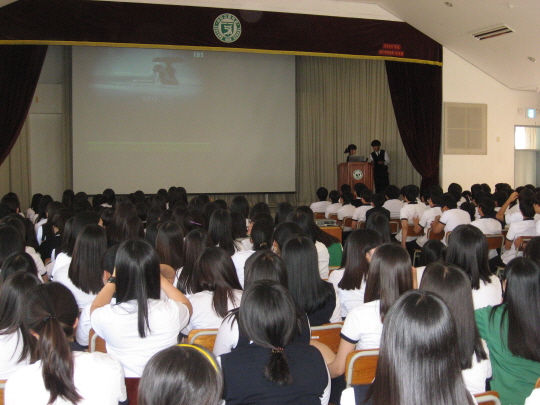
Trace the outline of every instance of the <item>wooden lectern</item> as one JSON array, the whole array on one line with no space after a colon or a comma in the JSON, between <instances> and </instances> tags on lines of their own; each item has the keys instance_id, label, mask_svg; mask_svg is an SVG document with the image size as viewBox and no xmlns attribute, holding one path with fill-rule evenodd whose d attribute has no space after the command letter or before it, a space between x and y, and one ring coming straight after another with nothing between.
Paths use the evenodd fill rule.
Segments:
<instances>
[{"instance_id":1,"label":"wooden lectern","mask_svg":"<svg viewBox=\"0 0 540 405\"><path fill-rule=\"evenodd\" d=\"M366 162L350 162L348 163L342 163L338 165L338 185L337 189L339 190L342 184L349 184L353 188L356 183L364 183L369 189L374 190L373 164Z\"/></svg>"}]
</instances>

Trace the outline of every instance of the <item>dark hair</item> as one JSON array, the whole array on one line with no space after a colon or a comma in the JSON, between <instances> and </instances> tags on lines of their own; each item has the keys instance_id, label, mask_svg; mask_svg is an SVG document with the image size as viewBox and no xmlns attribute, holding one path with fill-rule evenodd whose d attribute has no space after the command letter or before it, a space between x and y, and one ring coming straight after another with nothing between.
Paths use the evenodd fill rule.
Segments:
<instances>
[{"instance_id":1,"label":"dark hair","mask_svg":"<svg viewBox=\"0 0 540 405\"><path fill-rule=\"evenodd\" d=\"M268 205L264 202L259 202L250 208L248 219L252 219L256 214L263 213L270 215L270 210Z\"/></svg>"},{"instance_id":2,"label":"dark hair","mask_svg":"<svg viewBox=\"0 0 540 405\"><path fill-rule=\"evenodd\" d=\"M171 347L158 352L149 360L144 369L140 382L138 392L138 404L143 405L191 405L195 403L199 405L217 405L220 401L223 389L223 378L220 370L212 354L201 346L182 345Z\"/></svg>"},{"instance_id":3,"label":"dark hair","mask_svg":"<svg viewBox=\"0 0 540 405\"><path fill-rule=\"evenodd\" d=\"M253 250L257 251L262 250L271 250L272 246L272 239L274 227L270 224L265 221L259 221L254 224L251 231L250 237L253 244Z\"/></svg>"},{"instance_id":4,"label":"dark hair","mask_svg":"<svg viewBox=\"0 0 540 405\"><path fill-rule=\"evenodd\" d=\"M49 240L54 237L54 231L52 227L53 217L63 208L65 208L63 204L57 201L52 201L47 206L47 222L42 225L42 241L49 239Z\"/></svg>"},{"instance_id":5,"label":"dark hair","mask_svg":"<svg viewBox=\"0 0 540 405\"><path fill-rule=\"evenodd\" d=\"M389 198L387 199L398 199L400 194L400 190L397 186L393 185L389 185L385 190L385 196Z\"/></svg>"},{"instance_id":6,"label":"dark hair","mask_svg":"<svg viewBox=\"0 0 540 405\"><path fill-rule=\"evenodd\" d=\"M358 196L362 199L367 203L370 203L372 198L373 194L372 190L365 188L367 189L362 190L362 192L360 192ZM356 184L360 184L362 183L358 183Z\"/></svg>"},{"instance_id":7,"label":"dark hair","mask_svg":"<svg viewBox=\"0 0 540 405\"><path fill-rule=\"evenodd\" d=\"M288 276L285 264L281 258L274 253L267 251L258 251L253 254L246 260L244 272L245 276L244 281L244 288L247 289L255 282L261 280L269 280L277 282L284 286L286 288L288 288Z\"/></svg>"},{"instance_id":8,"label":"dark hair","mask_svg":"<svg viewBox=\"0 0 540 405\"><path fill-rule=\"evenodd\" d=\"M424 245L421 250L420 258L419 260L420 266L426 266L432 263L445 261L446 251L446 245L439 240L433 239L429 239Z\"/></svg>"},{"instance_id":9,"label":"dark hair","mask_svg":"<svg viewBox=\"0 0 540 405\"><path fill-rule=\"evenodd\" d=\"M349 191L344 191L341 196L341 197L343 200L343 205L346 205L351 203L354 199L354 195Z\"/></svg>"},{"instance_id":10,"label":"dark hair","mask_svg":"<svg viewBox=\"0 0 540 405\"><path fill-rule=\"evenodd\" d=\"M489 268L488 251L488 244L485 236L480 229L472 225L459 225L454 229L450 235L446 255L446 261L455 265L464 270L469 276L471 280L471 287L477 291L480 287L480 279L486 283L490 283L491 272Z\"/></svg>"},{"instance_id":11,"label":"dark hair","mask_svg":"<svg viewBox=\"0 0 540 405\"><path fill-rule=\"evenodd\" d=\"M0 268L2 268L4 262L7 257L14 253L21 253L25 251L25 246L23 238L18 230L14 226L6 224L0 224Z\"/></svg>"},{"instance_id":12,"label":"dark hair","mask_svg":"<svg viewBox=\"0 0 540 405\"><path fill-rule=\"evenodd\" d=\"M519 204L519 208L521 212L525 218L533 218L535 215L535 211L533 201L532 199L521 199L520 197Z\"/></svg>"},{"instance_id":13,"label":"dark hair","mask_svg":"<svg viewBox=\"0 0 540 405\"><path fill-rule=\"evenodd\" d=\"M234 240L238 239L247 238L247 232L246 219L243 214L238 211L231 211L230 216L231 214L232 234Z\"/></svg>"},{"instance_id":14,"label":"dark hair","mask_svg":"<svg viewBox=\"0 0 540 405\"><path fill-rule=\"evenodd\" d=\"M205 248L212 247L213 243L207 231L203 229L194 229L187 234L184 241L183 247L184 265L178 277L177 288L185 294L193 294L195 291L194 280L194 276L196 269L196 265L198 260Z\"/></svg>"},{"instance_id":15,"label":"dark hair","mask_svg":"<svg viewBox=\"0 0 540 405\"><path fill-rule=\"evenodd\" d=\"M440 206L442 207L446 207L449 209L456 209L457 207L457 201L460 201L454 197L451 193L444 193L442 197L441 203Z\"/></svg>"},{"instance_id":16,"label":"dark hair","mask_svg":"<svg viewBox=\"0 0 540 405\"><path fill-rule=\"evenodd\" d=\"M524 257L529 258L535 261L540 264L540 236L536 236L529 241L526 246L523 253Z\"/></svg>"},{"instance_id":17,"label":"dark hair","mask_svg":"<svg viewBox=\"0 0 540 405\"><path fill-rule=\"evenodd\" d=\"M348 184L342 184L340 188L341 193L345 192L348 191L346 192L351 192L352 190L351 186Z\"/></svg>"},{"instance_id":18,"label":"dark hair","mask_svg":"<svg viewBox=\"0 0 540 405\"><path fill-rule=\"evenodd\" d=\"M329 196L330 199L333 204L338 203L340 198L340 194L339 191L335 190L331 190L333 191L330 191Z\"/></svg>"},{"instance_id":19,"label":"dark hair","mask_svg":"<svg viewBox=\"0 0 540 405\"><path fill-rule=\"evenodd\" d=\"M228 206L226 201L222 199L218 199L214 201L214 202L219 209L228 209Z\"/></svg>"},{"instance_id":20,"label":"dark hair","mask_svg":"<svg viewBox=\"0 0 540 405\"><path fill-rule=\"evenodd\" d=\"M386 198L383 194L377 193L375 194L373 194L371 198L371 202L373 203L374 207L382 207L384 204L386 200Z\"/></svg>"},{"instance_id":21,"label":"dark hair","mask_svg":"<svg viewBox=\"0 0 540 405\"><path fill-rule=\"evenodd\" d=\"M115 192L110 188L108 188L104 190L102 194L106 197L107 203L108 204L112 206L114 206L116 197Z\"/></svg>"},{"instance_id":22,"label":"dark hair","mask_svg":"<svg viewBox=\"0 0 540 405\"><path fill-rule=\"evenodd\" d=\"M114 214L114 210L111 208L106 208L101 211L100 216L101 221L102 219L103 225L106 229L107 228L111 225L113 218Z\"/></svg>"},{"instance_id":23,"label":"dark hair","mask_svg":"<svg viewBox=\"0 0 540 405\"><path fill-rule=\"evenodd\" d=\"M354 191L359 198L360 196L360 195L363 191L368 190L369 190L367 186L363 183L355 183L353 187Z\"/></svg>"},{"instance_id":24,"label":"dark hair","mask_svg":"<svg viewBox=\"0 0 540 405\"><path fill-rule=\"evenodd\" d=\"M52 196L48 195L44 195L41 199L38 208L38 212L37 210L38 215L35 222L36 224L42 220L42 219L46 219L46 215L47 205L51 202L53 202Z\"/></svg>"},{"instance_id":25,"label":"dark hair","mask_svg":"<svg viewBox=\"0 0 540 405\"><path fill-rule=\"evenodd\" d=\"M320 202L321 201L326 201L326 200L328 197L328 189L327 189L324 187L319 187L317 190L316 194Z\"/></svg>"},{"instance_id":26,"label":"dark hair","mask_svg":"<svg viewBox=\"0 0 540 405\"><path fill-rule=\"evenodd\" d=\"M277 243L280 253L285 243L291 236L296 235L304 235L302 229L298 224L291 222L283 222L278 225L274 230L273 236L273 240Z\"/></svg>"},{"instance_id":27,"label":"dark hair","mask_svg":"<svg viewBox=\"0 0 540 405\"><path fill-rule=\"evenodd\" d=\"M206 229L208 230L208 228L210 221L211 216L215 210L220 209L214 202L209 202L204 205L202 212Z\"/></svg>"},{"instance_id":28,"label":"dark hair","mask_svg":"<svg viewBox=\"0 0 540 405\"><path fill-rule=\"evenodd\" d=\"M160 268L159 259L154 249L146 240L140 239L130 239L122 243L117 251L115 264L116 272L116 296L118 304L132 300L136 300L137 304L138 322L138 333L141 338L146 337L147 332L151 332L149 328L148 311L148 299L160 299Z\"/></svg>"},{"instance_id":29,"label":"dark hair","mask_svg":"<svg viewBox=\"0 0 540 405\"><path fill-rule=\"evenodd\" d=\"M471 221L471 222L475 220L476 209L473 203L469 202L464 202L460 205L460 209L468 213L470 217Z\"/></svg>"},{"instance_id":30,"label":"dark hair","mask_svg":"<svg viewBox=\"0 0 540 405\"><path fill-rule=\"evenodd\" d=\"M43 196L41 193L35 193L37 194L33 194L31 201L30 208L36 213L37 213L40 201Z\"/></svg>"},{"instance_id":31,"label":"dark hair","mask_svg":"<svg viewBox=\"0 0 540 405\"><path fill-rule=\"evenodd\" d=\"M245 218L248 218L250 209L248 200L243 196L236 196L232 201L229 207L229 208L231 212L236 211L237 211L244 215Z\"/></svg>"},{"instance_id":32,"label":"dark hair","mask_svg":"<svg viewBox=\"0 0 540 405\"><path fill-rule=\"evenodd\" d=\"M98 224L100 218L98 214L91 212L81 212L71 218L66 222L66 226L64 231L64 235L62 235L62 252L72 257L78 235L85 226L92 224Z\"/></svg>"},{"instance_id":33,"label":"dark hair","mask_svg":"<svg viewBox=\"0 0 540 405\"><path fill-rule=\"evenodd\" d=\"M256 282L243 294L239 311L239 329L241 334L247 336L254 344L269 349L269 360L263 372L267 379L281 386L289 385L293 382L288 363L283 348L293 341L299 330L295 302L285 287L276 282L265 280L261 280Z\"/></svg>"},{"instance_id":34,"label":"dark hair","mask_svg":"<svg viewBox=\"0 0 540 405\"><path fill-rule=\"evenodd\" d=\"M508 329L507 340L508 348L513 355L538 362L540 357L540 265L531 259L518 257L510 261L505 268L505 274L507 282L503 303L492 308L489 319L493 322L493 314L502 306L501 331ZM504 326L507 321L509 326Z\"/></svg>"},{"instance_id":35,"label":"dark hair","mask_svg":"<svg viewBox=\"0 0 540 405\"><path fill-rule=\"evenodd\" d=\"M188 232L192 230L201 228L205 229L205 225L203 216L198 210L194 209L187 209L184 214L183 219L183 225L186 231Z\"/></svg>"},{"instance_id":36,"label":"dark hair","mask_svg":"<svg viewBox=\"0 0 540 405\"><path fill-rule=\"evenodd\" d=\"M74 331L74 324L78 316L78 308L75 298L68 288L58 282L35 285L27 295L25 309L24 321L28 329L36 333L39 337L36 343L36 347L32 357L32 361L41 360L41 365L44 385L50 395L48 404L53 404L59 396L68 402L77 403L83 399L78 393L74 383L74 362L68 341L68 337L72 336Z\"/></svg>"},{"instance_id":37,"label":"dark hair","mask_svg":"<svg viewBox=\"0 0 540 405\"><path fill-rule=\"evenodd\" d=\"M482 209L482 213L484 217L490 218L494 218L496 213L495 212L495 203L492 197L486 196L482 196L478 201L478 207Z\"/></svg>"},{"instance_id":38,"label":"dark hair","mask_svg":"<svg viewBox=\"0 0 540 405\"><path fill-rule=\"evenodd\" d=\"M151 207L153 208L149 208L147 212L147 223L150 223L159 220L163 212L163 210L159 207Z\"/></svg>"},{"instance_id":39,"label":"dark hair","mask_svg":"<svg viewBox=\"0 0 540 405\"><path fill-rule=\"evenodd\" d=\"M508 198L508 194L506 192L502 191L496 191L493 195L493 199L497 204L498 207L502 207Z\"/></svg>"},{"instance_id":40,"label":"dark hair","mask_svg":"<svg viewBox=\"0 0 540 405\"><path fill-rule=\"evenodd\" d=\"M107 234L110 247L111 246L117 243L121 243L124 239L123 229L124 223L129 217L133 216L137 217L137 211L135 207L131 202L127 201L123 201L117 204L114 212L112 222L108 228L107 226Z\"/></svg>"},{"instance_id":41,"label":"dark hair","mask_svg":"<svg viewBox=\"0 0 540 405\"><path fill-rule=\"evenodd\" d=\"M400 297L389 311L384 324L375 379L368 393L373 405L394 404L407 405L428 404L432 405L455 404L474 404L464 384L461 373L457 331L450 311L445 303L433 293L419 290L412 290Z\"/></svg>"},{"instance_id":42,"label":"dark hair","mask_svg":"<svg viewBox=\"0 0 540 405\"><path fill-rule=\"evenodd\" d=\"M31 345L32 337L23 320L26 303L26 295L29 290L36 285L41 284L40 280L34 274L19 271L6 278L0 289L0 336L13 334L19 331L20 335L17 337L18 341L17 345L22 344L21 352L19 358L15 360L18 363L28 358L31 352Z\"/></svg>"},{"instance_id":43,"label":"dark hair","mask_svg":"<svg viewBox=\"0 0 540 405\"><path fill-rule=\"evenodd\" d=\"M462 189L461 185L460 185L456 183L452 183L448 186L447 193L448 193L452 195L456 201L456 202L460 200L463 189Z\"/></svg>"},{"instance_id":44,"label":"dark hair","mask_svg":"<svg viewBox=\"0 0 540 405\"><path fill-rule=\"evenodd\" d=\"M197 261L195 273L193 277L195 292L209 291L213 292L212 306L216 314L222 318L226 316L228 311L228 301L232 301L233 305L237 305L237 301L234 290L242 290L233 261L224 249L213 246L205 249Z\"/></svg>"},{"instance_id":45,"label":"dark hair","mask_svg":"<svg viewBox=\"0 0 540 405\"><path fill-rule=\"evenodd\" d=\"M209 229L209 233L215 245L217 245L225 250L231 257L238 249L232 235L232 222L230 212L227 210L218 209L213 212L210 220Z\"/></svg>"},{"instance_id":46,"label":"dark hair","mask_svg":"<svg viewBox=\"0 0 540 405\"><path fill-rule=\"evenodd\" d=\"M383 244L377 248L372 257L367 280L364 301L366 303L380 299L380 311L381 321L384 321L386 314L397 299L405 292L413 288L411 263L409 254L405 249L398 245L392 244Z\"/></svg>"},{"instance_id":47,"label":"dark hair","mask_svg":"<svg viewBox=\"0 0 540 405\"><path fill-rule=\"evenodd\" d=\"M81 231L78 236L73 253L73 257L69 265L68 276L74 285L82 291L88 294L98 294L103 286L103 270L101 267L101 260L107 249L107 241L104 228L98 225L87 225Z\"/></svg>"},{"instance_id":48,"label":"dark hair","mask_svg":"<svg viewBox=\"0 0 540 405\"><path fill-rule=\"evenodd\" d=\"M280 223L285 222L287 217L290 213L294 211L294 207L288 202L280 202L277 206L276 210L275 219L275 225L277 225Z\"/></svg>"},{"instance_id":49,"label":"dark hair","mask_svg":"<svg viewBox=\"0 0 540 405\"><path fill-rule=\"evenodd\" d=\"M117 252L120 245L118 244L109 248L102 257L101 264L103 271L106 271L112 275L114 272L116 257Z\"/></svg>"},{"instance_id":50,"label":"dark hair","mask_svg":"<svg viewBox=\"0 0 540 405\"><path fill-rule=\"evenodd\" d=\"M38 272L35 261L28 253L24 252L15 252L7 257L4 261L1 268L0 277L0 286L3 285L9 276L17 272L26 272L38 277Z\"/></svg>"},{"instance_id":51,"label":"dark hair","mask_svg":"<svg viewBox=\"0 0 540 405\"><path fill-rule=\"evenodd\" d=\"M143 224L141 220L138 216L129 216L124 222L122 228L120 241L118 243L125 240L135 238L144 238L145 234Z\"/></svg>"},{"instance_id":52,"label":"dark hair","mask_svg":"<svg viewBox=\"0 0 540 405\"><path fill-rule=\"evenodd\" d=\"M381 142L378 140L374 140L371 142L371 146L373 147L378 146L380 147L381 146Z\"/></svg>"},{"instance_id":53,"label":"dark hair","mask_svg":"<svg viewBox=\"0 0 540 405\"><path fill-rule=\"evenodd\" d=\"M346 148L344 152L345 153L349 153L353 150L357 150L357 146L353 144L349 144Z\"/></svg>"},{"instance_id":54,"label":"dark hair","mask_svg":"<svg viewBox=\"0 0 540 405\"><path fill-rule=\"evenodd\" d=\"M390 243L391 241L390 225L389 224L390 221L387 216L382 213L376 212L368 217L366 225L366 229L374 230L379 234L381 238L383 243Z\"/></svg>"},{"instance_id":55,"label":"dark hair","mask_svg":"<svg viewBox=\"0 0 540 405\"><path fill-rule=\"evenodd\" d=\"M432 263L425 268L420 286L420 289L436 293L448 306L456 324L462 369L468 369L473 366L472 358L475 353L478 362L488 358L484 349L482 343L475 319L473 301L469 278L460 268L448 263Z\"/></svg>"},{"instance_id":56,"label":"dark hair","mask_svg":"<svg viewBox=\"0 0 540 405\"><path fill-rule=\"evenodd\" d=\"M415 202L415 201L418 196L418 191L419 191L416 186L412 185L408 185L401 188L401 195L405 197L409 202Z\"/></svg>"},{"instance_id":57,"label":"dark hair","mask_svg":"<svg viewBox=\"0 0 540 405\"><path fill-rule=\"evenodd\" d=\"M184 239L184 234L180 225L173 221L168 221L161 224L158 229L155 246L161 263L169 265L176 271L182 267L184 262L184 255L183 251Z\"/></svg>"},{"instance_id":58,"label":"dark hair","mask_svg":"<svg viewBox=\"0 0 540 405\"><path fill-rule=\"evenodd\" d=\"M297 212L301 212L306 214L312 217L314 216L314 212L313 211L309 206L305 205L300 205L302 206L298 206L295 210Z\"/></svg>"},{"instance_id":59,"label":"dark hair","mask_svg":"<svg viewBox=\"0 0 540 405\"><path fill-rule=\"evenodd\" d=\"M341 290L351 290L360 289L362 282L367 280L369 265L366 255L371 249L375 248L381 244L382 240L380 236L376 231L368 229L357 229L350 234L345 243L342 259L342 266L345 270L342 278L338 285Z\"/></svg>"},{"instance_id":60,"label":"dark hair","mask_svg":"<svg viewBox=\"0 0 540 405\"><path fill-rule=\"evenodd\" d=\"M304 311L309 315L321 308L332 298L335 297L335 291L331 284L323 281L320 276L318 268L318 260L317 251L314 244L309 238L300 236L295 236L288 239L285 243L282 250L282 258L285 264L288 275L289 290L298 307Z\"/></svg>"},{"instance_id":61,"label":"dark hair","mask_svg":"<svg viewBox=\"0 0 540 405\"><path fill-rule=\"evenodd\" d=\"M339 242L336 238L324 231L316 225L313 215L309 215L301 212L292 212L287 217L287 221L295 223L301 228L303 233L311 239L314 243L318 241L324 244L327 248L333 244Z\"/></svg>"}]
</instances>

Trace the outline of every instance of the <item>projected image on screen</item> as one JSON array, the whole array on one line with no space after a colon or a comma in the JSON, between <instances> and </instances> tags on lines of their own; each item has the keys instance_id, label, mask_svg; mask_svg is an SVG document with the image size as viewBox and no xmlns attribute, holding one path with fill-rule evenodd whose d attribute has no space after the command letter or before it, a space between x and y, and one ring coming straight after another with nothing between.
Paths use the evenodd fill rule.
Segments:
<instances>
[{"instance_id":1,"label":"projected image on screen","mask_svg":"<svg viewBox=\"0 0 540 405\"><path fill-rule=\"evenodd\" d=\"M74 189L96 194L111 186L120 194L140 189L148 193L172 186L183 186L191 193L287 192L295 190L295 73L293 56L151 49L73 47L73 161Z\"/></svg>"}]
</instances>

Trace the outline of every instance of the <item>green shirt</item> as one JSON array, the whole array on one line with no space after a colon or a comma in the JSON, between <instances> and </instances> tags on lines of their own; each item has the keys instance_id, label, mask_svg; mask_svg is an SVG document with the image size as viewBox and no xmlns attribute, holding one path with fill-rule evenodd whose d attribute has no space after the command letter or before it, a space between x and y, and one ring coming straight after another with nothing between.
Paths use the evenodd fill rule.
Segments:
<instances>
[{"instance_id":1,"label":"green shirt","mask_svg":"<svg viewBox=\"0 0 540 405\"><path fill-rule=\"evenodd\" d=\"M476 320L481 337L486 341L489 351L489 355L492 366L493 378L491 382L491 388L499 393L502 405L523 405L526 399L531 393L538 378L540 378L540 363L513 355L508 348L507 344L508 324L508 320L506 317L502 327L502 334L501 331L501 321L504 305L497 308L492 319L490 319L491 306L479 309L475 311Z\"/></svg>"},{"instance_id":2,"label":"green shirt","mask_svg":"<svg viewBox=\"0 0 540 405\"><path fill-rule=\"evenodd\" d=\"M341 266L342 256L342 247L341 243L337 242L327 247L330 256L329 265L330 267Z\"/></svg>"}]
</instances>

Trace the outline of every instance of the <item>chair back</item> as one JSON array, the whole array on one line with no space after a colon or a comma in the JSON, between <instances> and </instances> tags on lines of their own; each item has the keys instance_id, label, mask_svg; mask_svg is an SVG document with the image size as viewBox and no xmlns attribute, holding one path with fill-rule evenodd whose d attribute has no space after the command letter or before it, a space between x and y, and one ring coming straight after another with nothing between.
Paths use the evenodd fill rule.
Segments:
<instances>
[{"instance_id":1,"label":"chair back","mask_svg":"<svg viewBox=\"0 0 540 405\"><path fill-rule=\"evenodd\" d=\"M486 237L488 244L488 249L501 249L504 243L504 237L501 233L500 235L486 235Z\"/></svg>"},{"instance_id":2,"label":"chair back","mask_svg":"<svg viewBox=\"0 0 540 405\"><path fill-rule=\"evenodd\" d=\"M217 335L219 329L195 329L190 331L188 335L187 342L190 344L196 344L206 348L210 351L213 351L213 349Z\"/></svg>"},{"instance_id":3,"label":"chair back","mask_svg":"<svg viewBox=\"0 0 540 405\"><path fill-rule=\"evenodd\" d=\"M501 405L498 392L494 391L488 391L483 393L482 393L474 395L474 396L476 400L479 405Z\"/></svg>"},{"instance_id":4,"label":"chair back","mask_svg":"<svg viewBox=\"0 0 540 405\"><path fill-rule=\"evenodd\" d=\"M524 251L528 243L531 239L535 237L536 236L521 236L521 243L517 250L520 251Z\"/></svg>"},{"instance_id":5,"label":"chair back","mask_svg":"<svg viewBox=\"0 0 540 405\"><path fill-rule=\"evenodd\" d=\"M343 222L343 228L347 228L345 227L351 228L352 226L352 217L350 216L346 216L348 217L344 217Z\"/></svg>"},{"instance_id":6,"label":"chair back","mask_svg":"<svg viewBox=\"0 0 540 405\"><path fill-rule=\"evenodd\" d=\"M317 212L315 213L314 214L314 219L325 219L325 213Z\"/></svg>"},{"instance_id":7,"label":"chair back","mask_svg":"<svg viewBox=\"0 0 540 405\"><path fill-rule=\"evenodd\" d=\"M331 226L329 227L320 227L320 229L329 234L335 237L341 244L342 240L342 236L343 232L341 227L339 226Z\"/></svg>"},{"instance_id":8,"label":"chair back","mask_svg":"<svg viewBox=\"0 0 540 405\"><path fill-rule=\"evenodd\" d=\"M390 233L393 234L397 233L400 230L401 226L401 221L398 219L391 219L389 222L390 229Z\"/></svg>"},{"instance_id":9,"label":"chair back","mask_svg":"<svg viewBox=\"0 0 540 405\"><path fill-rule=\"evenodd\" d=\"M98 352L107 353L106 347L106 343L104 339L97 335L93 329L90 329L89 336L89 352Z\"/></svg>"},{"instance_id":10,"label":"chair back","mask_svg":"<svg viewBox=\"0 0 540 405\"><path fill-rule=\"evenodd\" d=\"M441 240L442 241L444 237L444 232L438 233L434 233L432 228L429 228L427 232L427 238L428 240L431 239Z\"/></svg>"},{"instance_id":11,"label":"chair back","mask_svg":"<svg viewBox=\"0 0 540 405\"><path fill-rule=\"evenodd\" d=\"M367 385L372 383L375 377L377 367L379 351L377 348L373 350L357 350L348 354L346 361L345 376L347 387L354 385Z\"/></svg>"},{"instance_id":12,"label":"chair back","mask_svg":"<svg viewBox=\"0 0 540 405\"><path fill-rule=\"evenodd\" d=\"M366 223L365 221L361 221L357 223L357 229L364 229L366 227Z\"/></svg>"},{"instance_id":13,"label":"chair back","mask_svg":"<svg viewBox=\"0 0 540 405\"><path fill-rule=\"evenodd\" d=\"M319 326L311 327L311 339L316 340L326 345L335 353L337 353L341 339L340 334L343 323L341 322L339 323L332 323L326 324Z\"/></svg>"},{"instance_id":14,"label":"chair back","mask_svg":"<svg viewBox=\"0 0 540 405\"><path fill-rule=\"evenodd\" d=\"M540 388L540 378L536 381L535 388Z\"/></svg>"},{"instance_id":15,"label":"chair back","mask_svg":"<svg viewBox=\"0 0 540 405\"><path fill-rule=\"evenodd\" d=\"M4 405L4 395L5 383L8 381L6 380L0 380L0 405Z\"/></svg>"},{"instance_id":16,"label":"chair back","mask_svg":"<svg viewBox=\"0 0 540 405\"><path fill-rule=\"evenodd\" d=\"M416 232L415 230L415 226L413 225L408 225L407 230L407 236L411 236L418 237L423 235L424 233L423 227L420 232Z\"/></svg>"},{"instance_id":17,"label":"chair back","mask_svg":"<svg viewBox=\"0 0 540 405\"><path fill-rule=\"evenodd\" d=\"M335 214L331 214L329 215L329 219L335 220L338 221L338 218L337 213Z\"/></svg>"}]
</instances>

